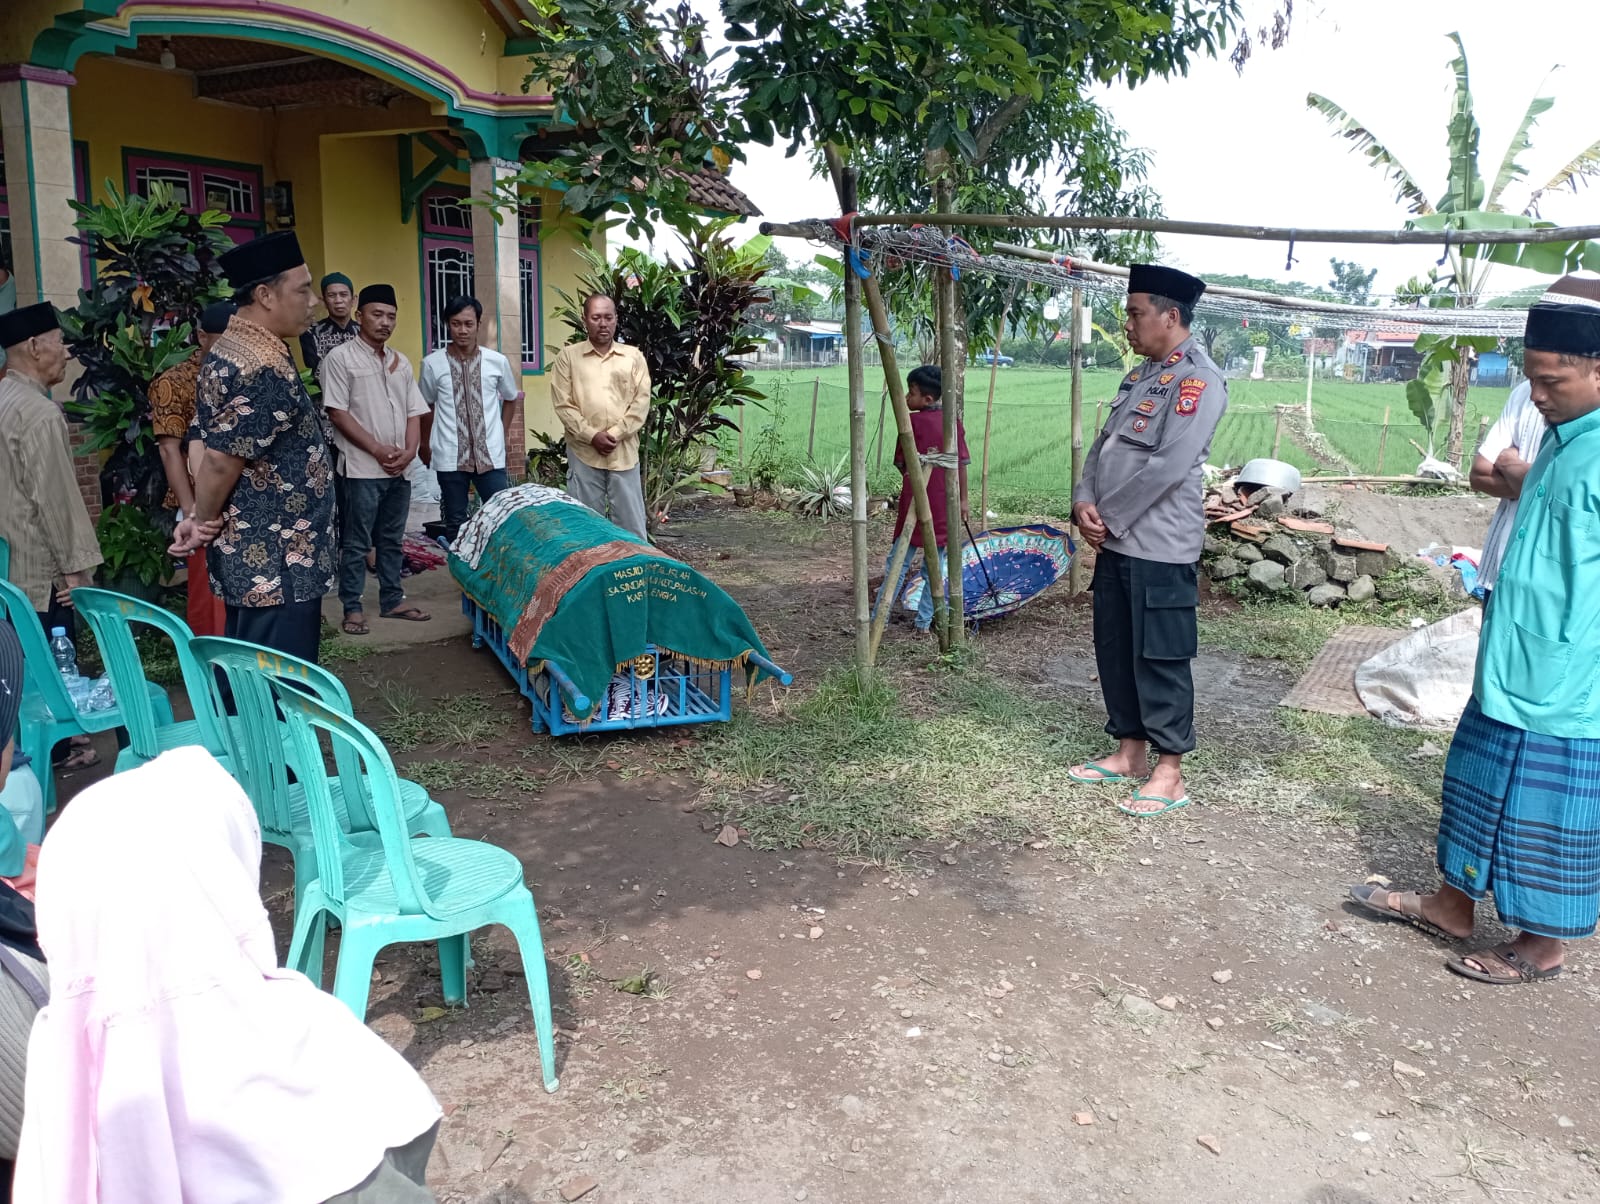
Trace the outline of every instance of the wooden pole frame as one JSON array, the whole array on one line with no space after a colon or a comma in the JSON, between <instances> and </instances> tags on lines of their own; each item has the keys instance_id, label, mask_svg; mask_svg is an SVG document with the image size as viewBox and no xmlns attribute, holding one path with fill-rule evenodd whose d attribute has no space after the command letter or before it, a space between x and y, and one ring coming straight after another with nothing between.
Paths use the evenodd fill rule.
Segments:
<instances>
[{"instance_id":1,"label":"wooden pole frame","mask_svg":"<svg viewBox=\"0 0 1600 1204\"><path fill-rule=\"evenodd\" d=\"M1068 506L1069 516L1072 511L1072 501L1083 474L1084 447L1083 412L1083 340L1082 336L1084 313L1083 289L1075 286L1072 290L1069 312L1071 327L1069 342L1072 360L1070 390L1070 419L1071 429L1070 482ZM1075 595L1083 590L1082 570L1078 556L1073 555L1069 575L1069 592Z\"/></svg>"},{"instance_id":2,"label":"wooden pole frame","mask_svg":"<svg viewBox=\"0 0 1600 1204\"><path fill-rule=\"evenodd\" d=\"M1442 246L1448 241L1458 247L1462 245L1576 243L1600 238L1600 225L1493 230L1433 230L1307 229L1190 221L1176 219L1102 216L1011 215L934 212L918 214L859 215L855 220L857 227L906 226L931 223L974 228L1132 231L1284 242Z\"/></svg>"},{"instance_id":3,"label":"wooden pole frame","mask_svg":"<svg viewBox=\"0 0 1600 1204\"><path fill-rule=\"evenodd\" d=\"M989 511L988 499L990 444L994 403L1004 327L1015 292L1015 285L1008 292L995 330L990 377L986 404L980 474L980 529L987 527Z\"/></svg>"},{"instance_id":4,"label":"wooden pole frame","mask_svg":"<svg viewBox=\"0 0 1600 1204\"><path fill-rule=\"evenodd\" d=\"M849 394L850 483L852 506L852 569L855 610L855 639L857 664L863 672L870 670L872 662L869 574L869 538L867 513L866 422L861 295L860 280L847 270L844 281L845 330L848 359L847 371ZM841 166L835 174L838 183L842 212L851 212L855 206L856 180L854 171Z\"/></svg>"},{"instance_id":5,"label":"wooden pole frame","mask_svg":"<svg viewBox=\"0 0 1600 1204\"><path fill-rule=\"evenodd\" d=\"M891 584L897 583L909 557L909 545L913 527L909 521L895 542L880 592L881 603L871 621L868 652L869 663L875 663L875 658L900 590L890 591Z\"/></svg>"},{"instance_id":6,"label":"wooden pole frame","mask_svg":"<svg viewBox=\"0 0 1600 1204\"><path fill-rule=\"evenodd\" d=\"M890 337L887 310L875 274L863 281L862 291L879 343L880 353L891 405L895 418L904 471L912 487L912 509L923 549L937 546L925 478L911 425L896 354ZM937 555L928 556L925 551L923 562L929 587L934 590L936 613L939 602L943 597L943 568Z\"/></svg>"},{"instance_id":7,"label":"wooden pole frame","mask_svg":"<svg viewBox=\"0 0 1600 1204\"><path fill-rule=\"evenodd\" d=\"M927 492L896 361L886 309L875 274L862 281L847 262L844 279L845 320L851 400L852 548L853 585L856 608L856 662L863 672L870 671L874 663L869 582L865 468L864 344L861 328L861 300L865 298L896 419L907 477L912 487L913 510L924 548L936 546ZM824 147L825 159L844 213L854 212L857 188L854 171L846 167L840 148L830 143ZM943 598L941 568L937 555L923 558L928 581L936 599Z\"/></svg>"},{"instance_id":8,"label":"wooden pole frame","mask_svg":"<svg viewBox=\"0 0 1600 1204\"><path fill-rule=\"evenodd\" d=\"M960 486L961 470L959 465L941 469L945 490L947 535L946 546L946 589L934 597L935 625L941 632L941 648L947 651L964 643L964 600L962 595L963 533L962 500ZM943 382L942 421L942 451L951 463L959 462L960 405L957 399L956 379L962 368L958 358L956 334L956 282L949 267L934 267L938 308L940 363ZM935 183L936 206L945 217L951 213L953 202L953 184L947 175ZM937 554L937 550L924 547L924 559Z\"/></svg>"}]
</instances>

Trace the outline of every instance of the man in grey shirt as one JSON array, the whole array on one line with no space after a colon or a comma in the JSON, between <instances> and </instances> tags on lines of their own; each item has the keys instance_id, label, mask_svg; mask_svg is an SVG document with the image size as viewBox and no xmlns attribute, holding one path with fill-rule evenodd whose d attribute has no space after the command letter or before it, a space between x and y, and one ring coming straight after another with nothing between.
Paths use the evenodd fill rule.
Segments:
<instances>
[{"instance_id":1,"label":"man in grey shirt","mask_svg":"<svg viewBox=\"0 0 1600 1204\"><path fill-rule=\"evenodd\" d=\"M1098 554L1093 582L1095 654L1108 718L1105 731L1119 741L1117 752L1071 769L1075 782L1136 782L1132 797L1120 809L1141 818L1158 815L1189 804L1180 767L1183 755L1195 748L1191 662L1197 652L1198 563L1204 540L1202 468L1227 401L1226 386L1217 367L1190 333L1194 306L1206 288L1203 280L1158 265L1134 265L1130 272L1125 331L1132 349L1147 358L1122 381L1105 424L1088 453L1073 501L1073 520ZM1159 756L1153 771L1147 762L1150 745Z\"/></svg>"}]
</instances>

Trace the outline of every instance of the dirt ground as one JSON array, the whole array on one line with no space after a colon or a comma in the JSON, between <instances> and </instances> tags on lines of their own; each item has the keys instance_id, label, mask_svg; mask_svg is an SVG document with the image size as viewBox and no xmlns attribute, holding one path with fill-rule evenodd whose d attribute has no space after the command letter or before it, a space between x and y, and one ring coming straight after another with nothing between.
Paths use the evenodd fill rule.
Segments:
<instances>
[{"instance_id":1,"label":"dirt ground","mask_svg":"<svg viewBox=\"0 0 1600 1204\"><path fill-rule=\"evenodd\" d=\"M1433 544L1482 548L1484 535L1497 504L1495 499L1467 492L1418 497L1358 488L1338 488L1315 485L1306 487L1302 500L1317 506L1343 528L1347 526L1370 540L1385 541L1409 556Z\"/></svg>"},{"instance_id":2,"label":"dirt ground","mask_svg":"<svg viewBox=\"0 0 1600 1204\"><path fill-rule=\"evenodd\" d=\"M1400 883L1431 882L1431 814L1379 826L1319 826L1210 792L1203 767L1190 783L1198 805L1153 823L1125 819L1115 854L1089 861L1054 848L984 840L912 847L888 862L849 863L816 848L766 852L714 843L722 821L695 775L706 728L554 743L527 730L527 710L492 656L458 637L340 666L364 716L381 727L401 709L486 699L491 730L466 754L420 745L397 754L403 770L424 777L449 756L462 788L435 787L459 835L494 841L521 856L540 909L556 1013L559 1092L544 1094L521 966L504 932L480 935L467 1010L444 1012L432 951L400 947L379 960L369 1021L420 1070L447 1111L429 1180L446 1204L581 1199L589 1204L807 1201L865 1204L986 1200L1385 1204L1469 1199L1600 1200L1595 1008L1600 979L1589 943L1571 946L1564 978L1525 990L1479 988L1444 971L1445 947L1410 929L1362 921L1340 905L1348 885L1382 872ZM666 546L718 580L746 607L801 695L850 654L848 532L712 507L675 516ZM985 654L1017 667L1039 705L1074 712L1098 708L1084 605L1050 595L984 636ZM1291 679L1277 664L1212 647L1200 660L1202 738L1219 750L1283 738L1273 711ZM272 850L264 887L284 937L289 881L283 856ZM765 685L737 705L780 723L784 695ZM650 967L665 997L646 999L611 985ZM1084 787L1082 808L1112 808L1116 795ZM1329 780L1328 790L1364 790L1366 783Z\"/></svg>"}]
</instances>

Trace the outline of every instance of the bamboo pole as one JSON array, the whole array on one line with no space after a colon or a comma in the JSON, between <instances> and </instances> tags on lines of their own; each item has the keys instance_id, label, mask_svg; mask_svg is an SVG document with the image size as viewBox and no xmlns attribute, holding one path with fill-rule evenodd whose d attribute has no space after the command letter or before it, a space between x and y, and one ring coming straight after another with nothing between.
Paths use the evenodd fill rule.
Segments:
<instances>
[{"instance_id":1,"label":"bamboo pole","mask_svg":"<svg viewBox=\"0 0 1600 1204\"><path fill-rule=\"evenodd\" d=\"M880 588L880 603L872 619L870 630L868 654L870 661L875 662L876 655L899 592L898 588L890 593L891 584L899 582L900 575L909 557L909 545L913 527L913 523L907 522L894 544L883 584Z\"/></svg>"},{"instance_id":2,"label":"bamboo pole","mask_svg":"<svg viewBox=\"0 0 1600 1204\"><path fill-rule=\"evenodd\" d=\"M1271 457L1278 460L1279 457L1286 409L1282 406L1275 406L1275 426Z\"/></svg>"},{"instance_id":3,"label":"bamboo pole","mask_svg":"<svg viewBox=\"0 0 1600 1204\"><path fill-rule=\"evenodd\" d=\"M946 549L946 592L934 599L936 617L946 599L941 646L946 651L964 643L964 600L962 596L963 532L964 526L960 485L961 470L958 464L941 470L945 489L947 534ZM943 386L942 422L943 428L942 450L951 464L959 461L960 399L964 391L956 387L962 366L958 359L956 336L956 282L948 268L935 268L938 291L940 327L940 358ZM947 217L953 208L953 184L948 175L936 182L936 207ZM937 553L924 548L925 557Z\"/></svg>"},{"instance_id":4,"label":"bamboo pole","mask_svg":"<svg viewBox=\"0 0 1600 1204\"><path fill-rule=\"evenodd\" d=\"M1472 461L1476 454L1477 448L1482 446L1487 436L1490 422L1487 417L1481 416L1476 442L1471 447L1463 449L1461 460L1461 468L1464 473L1470 473Z\"/></svg>"},{"instance_id":5,"label":"bamboo pole","mask_svg":"<svg viewBox=\"0 0 1600 1204\"><path fill-rule=\"evenodd\" d=\"M864 296L880 351L880 359L894 412L905 466L904 471L912 490L912 507L923 548L934 548L936 543L924 477L895 356L887 312L875 274L861 281L847 264L845 283L847 337L853 337L860 351L860 299ZM865 483L853 498L860 520L853 525L853 561L857 615L857 664L870 669L872 659L865 517ZM846 170L838 147L830 143L825 146L825 160L839 188L842 211L854 212L856 193L854 174ZM850 369L852 381L852 450L858 442L856 405L865 401L861 354L852 354ZM937 556L923 556L927 584L936 600L943 597L943 573ZM864 409L860 416L860 442L864 458ZM851 324L850 301L855 296L855 324ZM853 489L855 467L852 455ZM864 459L860 467L864 479Z\"/></svg>"},{"instance_id":6,"label":"bamboo pole","mask_svg":"<svg viewBox=\"0 0 1600 1204\"><path fill-rule=\"evenodd\" d=\"M853 272L846 270L844 282L845 328L849 361L847 368L850 404L849 429L850 451L850 484L852 499L852 563L855 609L856 660L859 668L865 672L872 667L870 596L868 577L867 477L865 456L864 341L862 335L860 282ZM842 169L836 173L842 187L840 199L842 212L850 212L855 208L856 178L853 169Z\"/></svg>"},{"instance_id":7,"label":"bamboo pole","mask_svg":"<svg viewBox=\"0 0 1600 1204\"><path fill-rule=\"evenodd\" d=\"M1390 418L1391 408L1386 406L1384 414L1377 459L1377 473L1383 474L1386 445L1390 428Z\"/></svg>"},{"instance_id":8,"label":"bamboo pole","mask_svg":"<svg viewBox=\"0 0 1600 1204\"><path fill-rule=\"evenodd\" d=\"M1425 477L1413 475L1372 475L1353 474L1349 475L1330 475L1304 476L1301 484L1328 483L1415 484L1425 484L1441 487L1468 488L1465 482L1444 480L1436 477Z\"/></svg>"},{"instance_id":9,"label":"bamboo pole","mask_svg":"<svg viewBox=\"0 0 1600 1204\"><path fill-rule=\"evenodd\" d=\"M1082 333L1084 309L1082 289L1076 286L1072 289L1069 316L1071 326L1069 341L1071 358L1070 399L1070 416L1071 432L1069 510L1071 514L1072 501L1082 477L1084 453L1083 438L1083 413ZM1075 596L1083 590L1082 570L1079 558L1073 555L1069 573L1069 592Z\"/></svg>"},{"instance_id":10,"label":"bamboo pole","mask_svg":"<svg viewBox=\"0 0 1600 1204\"><path fill-rule=\"evenodd\" d=\"M985 416L980 474L980 528L986 527L989 513L988 496L990 449L993 409L1001 351L1003 330L1014 291L1014 286L1008 293L996 326Z\"/></svg>"},{"instance_id":11,"label":"bamboo pole","mask_svg":"<svg viewBox=\"0 0 1600 1204\"><path fill-rule=\"evenodd\" d=\"M808 435L808 459L814 458L814 446L818 408L818 402L820 387L820 376L815 376L814 381L813 396L811 401L809 434Z\"/></svg>"},{"instance_id":12,"label":"bamboo pole","mask_svg":"<svg viewBox=\"0 0 1600 1204\"><path fill-rule=\"evenodd\" d=\"M896 421L899 443L906 476L912 488L912 510L923 550L937 546L924 474L906 403L896 355L889 333L890 328L886 307L875 275L864 280L862 290L879 344L880 353L891 405ZM928 556L925 551L923 565L936 602L943 597L943 568L937 555Z\"/></svg>"},{"instance_id":13,"label":"bamboo pole","mask_svg":"<svg viewBox=\"0 0 1600 1204\"><path fill-rule=\"evenodd\" d=\"M1464 311L1413 309L1380 309L1343 303L1319 301L1234 286L1208 285L1206 292L1209 297L1225 297L1270 305L1276 308L1314 314L1347 315L1360 316L1371 322L1403 323L1410 325L1459 325ZM1006 256L1059 266L1065 276L1069 265L1056 253L997 240L993 245L995 251ZM1070 270L1125 278L1130 274L1127 266L1074 258L1070 260ZM1521 317L1526 311L1498 310L1497 314L1504 318Z\"/></svg>"},{"instance_id":14,"label":"bamboo pole","mask_svg":"<svg viewBox=\"0 0 1600 1204\"><path fill-rule=\"evenodd\" d=\"M886 385L880 395L880 412L878 421L876 443L877 441L876 467L881 469L883 462L885 417L886 413L888 392Z\"/></svg>"},{"instance_id":15,"label":"bamboo pole","mask_svg":"<svg viewBox=\"0 0 1600 1204\"><path fill-rule=\"evenodd\" d=\"M1308 429L1313 429L1313 389L1315 354L1315 327L1306 327L1310 332L1310 336L1307 341L1307 370L1304 409Z\"/></svg>"},{"instance_id":16,"label":"bamboo pole","mask_svg":"<svg viewBox=\"0 0 1600 1204\"><path fill-rule=\"evenodd\" d=\"M854 220L857 227L900 226L933 223L950 226L1004 229L1108 230L1219 237L1282 242L1442 246L1448 232L1451 243L1462 245L1575 243L1600 238L1600 225L1494 230L1422 230L1306 229L1121 216L1079 216L984 214L936 212L917 214L860 215Z\"/></svg>"}]
</instances>

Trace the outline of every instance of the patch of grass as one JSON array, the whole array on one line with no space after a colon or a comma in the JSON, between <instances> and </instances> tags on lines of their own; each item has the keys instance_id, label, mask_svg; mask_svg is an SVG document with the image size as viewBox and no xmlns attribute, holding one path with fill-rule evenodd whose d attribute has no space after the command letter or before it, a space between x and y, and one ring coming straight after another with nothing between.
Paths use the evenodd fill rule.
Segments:
<instances>
[{"instance_id":1,"label":"patch of grass","mask_svg":"<svg viewBox=\"0 0 1600 1204\"><path fill-rule=\"evenodd\" d=\"M377 698L386 713L378 732L393 751L408 751L425 744L442 747L455 747L470 750L486 744L497 735L505 720L504 714L495 708L490 700L478 694L445 695L431 704L424 703L416 689L401 681L386 679L377 685Z\"/></svg>"},{"instance_id":2,"label":"patch of grass","mask_svg":"<svg viewBox=\"0 0 1600 1204\"><path fill-rule=\"evenodd\" d=\"M920 678L921 692L902 696L884 671L864 678L849 668L825 674L816 691L776 722L737 712L733 723L703 741L703 778L732 819L749 830L751 842L765 848L817 845L868 860L887 860L900 846L922 840L980 837L1009 841L1043 839L1096 861L1126 839L1112 812L1070 784L1065 771L1093 747L1098 724L1051 699L1031 699L980 669Z\"/></svg>"},{"instance_id":3,"label":"patch of grass","mask_svg":"<svg viewBox=\"0 0 1600 1204\"><path fill-rule=\"evenodd\" d=\"M1197 750L1185 757L1185 771L1202 797L1223 799L1290 822L1350 829L1384 829L1424 826L1436 817L1444 758L1413 760L1410 756L1426 739L1440 740L1439 734L1393 729L1366 718L1332 716L1278 709L1269 724L1228 734L1228 738L1203 740Z\"/></svg>"},{"instance_id":4,"label":"patch of grass","mask_svg":"<svg viewBox=\"0 0 1600 1204\"><path fill-rule=\"evenodd\" d=\"M1280 996L1263 996L1256 1004L1252 1012L1253 1017L1261 1022L1274 1034L1290 1036L1300 1036L1303 1032L1303 1028L1291 1004Z\"/></svg>"},{"instance_id":5,"label":"patch of grass","mask_svg":"<svg viewBox=\"0 0 1600 1204\"><path fill-rule=\"evenodd\" d=\"M542 786L519 767L492 763L478 763L455 760L429 760L406 764L402 768L403 775L421 785L430 792L445 790L458 791L472 798L497 801L538 792Z\"/></svg>"},{"instance_id":6,"label":"patch of grass","mask_svg":"<svg viewBox=\"0 0 1600 1204\"><path fill-rule=\"evenodd\" d=\"M378 683L376 691L378 701L384 709L385 717L379 726L379 734L392 751L409 751L421 743L427 716L417 690L398 680L387 678Z\"/></svg>"},{"instance_id":7,"label":"patch of grass","mask_svg":"<svg viewBox=\"0 0 1600 1204\"><path fill-rule=\"evenodd\" d=\"M361 661L378 653L379 649L374 645L346 638L338 638L324 633L319 644L319 663L326 665L334 663L352 663Z\"/></svg>"},{"instance_id":8,"label":"patch of grass","mask_svg":"<svg viewBox=\"0 0 1600 1204\"><path fill-rule=\"evenodd\" d=\"M1310 608L1301 601L1269 601L1246 602L1241 612L1216 615L1202 615L1198 621L1201 647L1230 651L1242 656L1279 661L1292 671L1301 671L1310 664L1330 636L1348 620L1334 611Z\"/></svg>"}]
</instances>

